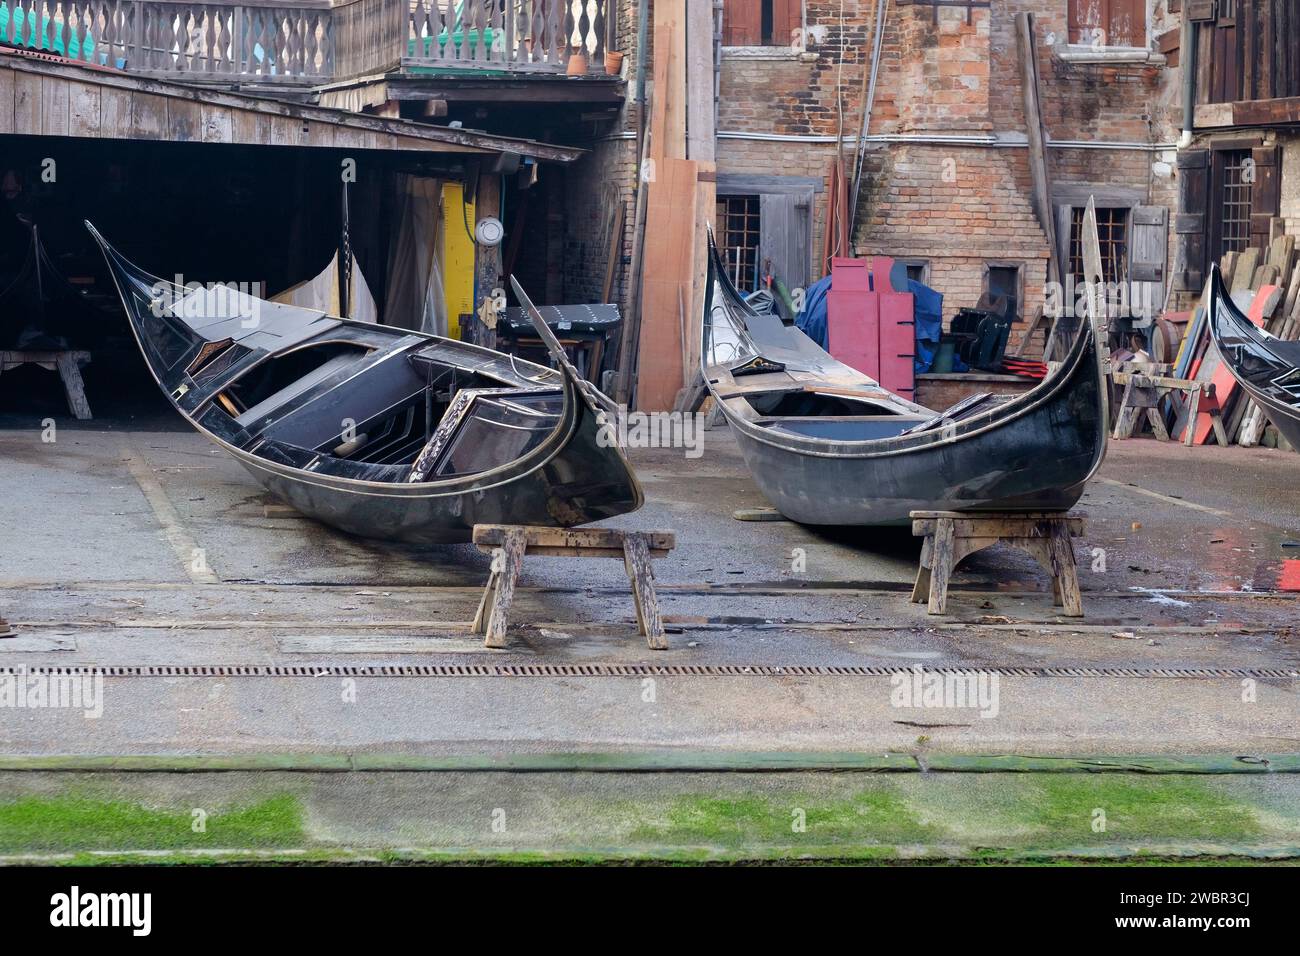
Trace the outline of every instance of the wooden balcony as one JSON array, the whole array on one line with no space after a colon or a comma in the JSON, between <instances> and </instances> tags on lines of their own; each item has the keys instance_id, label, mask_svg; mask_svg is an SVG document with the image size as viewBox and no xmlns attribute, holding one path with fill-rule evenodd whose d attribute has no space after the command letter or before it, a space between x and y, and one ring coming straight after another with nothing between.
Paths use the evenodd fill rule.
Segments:
<instances>
[{"instance_id":1,"label":"wooden balcony","mask_svg":"<svg viewBox=\"0 0 1300 956\"><path fill-rule=\"evenodd\" d=\"M1185 15L1193 21L1197 65L1195 121L1197 128L1269 126L1300 122L1300 21L1300 5L1294 0L1184 0Z\"/></svg>"},{"instance_id":2,"label":"wooden balcony","mask_svg":"<svg viewBox=\"0 0 1300 956\"><path fill-rule=\"evenodd\" d=\"M52 53L86 63L184 82L308 87L398 71L451 73L487 78L501 75L564 74L572 56L585 50L591 74L602 74L612 0L284 0L255 3L225 0L0 0L0 41Z\"/></svg>"},{"instance_id":3,"label":"wooden balcony","mask_svg":"<svg viewBox=\"0 0 1300 956\"><path fill-rule=\"evenodd\" d=\"M612 24L609 16L615 0L411 0L410 37L407 54L402 59L403 68L556 73L566 73L572 55L585 52L588 62L586 73L604 73L603 61Z\"/></svg>"}]
</instances>

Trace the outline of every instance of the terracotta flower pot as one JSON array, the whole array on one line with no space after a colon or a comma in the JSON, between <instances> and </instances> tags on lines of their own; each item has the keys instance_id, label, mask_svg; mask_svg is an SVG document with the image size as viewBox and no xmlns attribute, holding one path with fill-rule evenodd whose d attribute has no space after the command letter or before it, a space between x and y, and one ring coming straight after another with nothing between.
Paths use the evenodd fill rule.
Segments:
<instances>
[{"instance_id":1,"label":"terracotta flower pot","mask_svg":"<svg viewBox=\"0 0 1300 956\"><path fill-rule=\"evenodd\" d=\"M625 53L620 51L607 51L605 57L604 68L607 75L613 76L620 75Z\"/></svg>"},{"instance_id":2,"label":"terracotta flower pot","mask_svg":"<svg viewBox=\"0 0 1300 956\"><path fill-rule=\"evenodd\" d=\"M585 47L577 46L573 46L566 68L566 74L572 76L578 76L585 75L588 71L589 61Z\"/></svg>"}]
</instances>

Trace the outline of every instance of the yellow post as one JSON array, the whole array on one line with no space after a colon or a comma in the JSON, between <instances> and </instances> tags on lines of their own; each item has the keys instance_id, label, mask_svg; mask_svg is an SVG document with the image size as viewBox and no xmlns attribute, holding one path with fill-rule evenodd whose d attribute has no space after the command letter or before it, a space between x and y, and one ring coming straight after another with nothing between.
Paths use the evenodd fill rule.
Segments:
<instances>
[{"instance_id":1,"label":"yellow post","mask_svg":"<svg viewBox=\"0 0 1300 956\"><path fill-rule=\"evenodd\" d=\"M460 315L474 312L474 289L476 245L471 235L476 221L474 203L464 203L464 188L462 183L450 181L443 184L442 255L444 293L447 311L449 336L461 338Z\"/></svg>"}]
</instances>

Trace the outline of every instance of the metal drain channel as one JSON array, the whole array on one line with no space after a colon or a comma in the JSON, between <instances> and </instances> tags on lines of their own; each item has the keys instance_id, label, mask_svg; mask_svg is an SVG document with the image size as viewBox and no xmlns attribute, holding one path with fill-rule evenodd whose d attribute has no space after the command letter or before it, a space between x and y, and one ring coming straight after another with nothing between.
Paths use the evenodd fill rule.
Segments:
<instances>
[{"instance_id":1,"label":"metal drain channel","mask_svg":"<svg viewBox=\"0 0 1300 956\"><path fill-rule=\"evenodd\" d=\"M314 678L335 676L389 678L591 677L606 678L668 677L882 677L912 673L911 668L896 666L814 665L564 664L403 664L381 665L217 665L151 666L35 665L22 668L0 667L0 676L59 676L98 675L116 678ZM924 672L940 674L995 674L1008 677L1045 678L1123 678L1300 680L1300 670L1292 668L1187 668L926 666Z\"/></svg>"}]
</instances>

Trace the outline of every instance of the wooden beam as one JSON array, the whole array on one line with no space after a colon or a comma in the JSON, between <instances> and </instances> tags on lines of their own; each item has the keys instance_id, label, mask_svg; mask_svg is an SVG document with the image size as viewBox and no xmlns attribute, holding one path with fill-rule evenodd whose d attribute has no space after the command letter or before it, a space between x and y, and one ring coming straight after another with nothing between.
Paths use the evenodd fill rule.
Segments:
<instances>
[{"instance_id":1,"label":"wooden beam","mask_svg":"<svg viewBox=\"0 0 1300 956\"><path fill-rule=\"evenodd\" d=\"M230 142L248 145L287 145L457 153L493 153L509 150L544 161L571 162L585 155L585 150L391 118L379 117L158 80L65 62L27 58L0 47L0 133L187 142ZM219 123L214 133L207 120L225 110L231 121ZM319 132L333 128L334 134L321 136Z\"/></svg>"},{"instance_id":2,"label":"wooden beam","mask_svg":"<svg viewBox=\"0 0 1300 956\"><path fill-rule=\"evenodd\" d=\"M1300 123L1300 96L1279 98L1242 101L1231 103L1231 115L1232 125L1241 126L1269 126Z\"/></svg>"}]
</instances>

